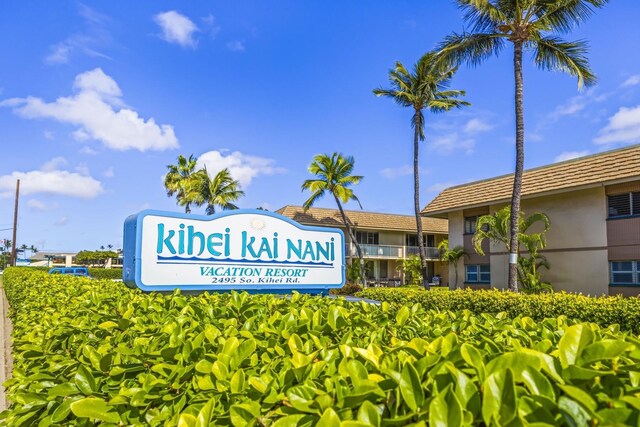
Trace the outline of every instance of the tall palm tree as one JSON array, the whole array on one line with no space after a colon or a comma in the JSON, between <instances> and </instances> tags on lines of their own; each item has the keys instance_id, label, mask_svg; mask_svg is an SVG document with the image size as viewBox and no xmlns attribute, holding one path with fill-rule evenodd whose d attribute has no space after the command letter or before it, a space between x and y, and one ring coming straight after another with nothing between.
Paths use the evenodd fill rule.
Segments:
<instances>
[{"instance_id":1,"label":"tall palm tree","mask_svg":"<svg viewBox=\"0 0 640 427\"><path fill-rule=\"evenodd\" d=\"M445 239L438 244L438 249L440 253L440 261L448 263L453 264L454 268L454 275L455 279L454 284L454 289L458 289L458 276L459 278L458 270L459 266L458 265L459 260L463 258L469 256L462 246L459 245L452 248L449 247L449 241Z\"/></svg>"},{"instance_id":2,"label":"tall palm tree","mask_svg":"<svg viewBox=\"0 0 640 427\"><path fill-rule=\"evenodd\" d=\"M449 89L450 82L458 67L448 67L436 62L436 54L430 51L420 59L411 72L407 70L403 64L399 62L389 72L390 89L377 88L373 91L376 96L389 97L402 107L413 108L411 123L414 130L413 146L414 194L414 206L423 279L423 286L428 289L427 262L423 238L420 203L419 198L419 141L425 140L424 126L425 122L424 113L425 109L433 113L439 113L471 104L457 98L464 96L465 91Z\"/></svg>"},{"instance_id":3,"label":"tall palm tree","mask_svg":"<svg viewBox=\"0 0 640 427\"><path fill-rule=\"evenodd\" d=\"M25 244L22 244L20 247L20 251L23 255L24 258L27 258L26 253L26 252L29 248L29 246Z\"/></svg>"},{"instance_id":4,"label":"tall palm tree","mask_svg":"<svg viewBox=\"0 0 640 427\"><path fill-rule=\"evenodd\" d=\"M332 155L324 154L316 155L308 169L311 174L315 175L314 179L305 180L302 186L302 191L308 190L312 195L302 204L305 211L312 207L316 202L328 194L333 197L337 205L346 230L356 249L360 263L360 276L363 286L366 286L363 255L362 251L351 224L343 209L342 204L352 200L357 202L362 210L361 203L350 187L359 184L362 180L363 176L352 175L355 163L353 156L345 156L335 151Z\"/></svg>"},{"instance_id":5,"label":"tall palm tree","mask_svg":"<svg viewBox=\"0 0 640 427\"><path fill-rule=\"evenodd\" d=\"M178 156L176 165L167 165L167 169L168 171L165 176L164 183L168 197L176 196L178 206L185 206L185 213L190 213L191 211L190 206L192 202L185 197L191 178L195 171L197 160L192 154L187 158L181 155Z\"/></svg>"},{"instance_id":6,"label":"tall palm tree","mask_svg":"<svg viewBox=\"0 0 640 427\"><path fill-rule=\"evenodd\" d=\"M470 25L470 32L459 34L454 33L446 38L440 48L439 57L444 64L455 64L465 62L476 65L491 56L500 54L507 42L513 46L513 65L515 84L516 147L516 161L511 202L509 277L508 285L510 290L518 291L517 275L518 229L522 180L524 164L524 126L522 58L524 49L533 51L534 64L539 68L566 72L578 78L578 88L595 83L596 77L589 68L586 42L581 40L571 42L563 40L557 34L566 33L592 15L595 8L603 7L609 0L455 0L463 12L465 21Z\"/></svg>"},{"instance_id":7,"label":"tall palm tree","mask_svg":"<svg viewBox=\"0 0 640 427\"><path fill-rule=\"evenodd\" d=\"M214 215L217 206L224 210L239 209L233 202L235 202L245 195L241 189L238 181L233 179L227 168L221 170L215 176L211 177L205 167L194 173L190 183L186 186L185 199L197 206L206 205L206 215Z\"/></svg>"}]
</instances>

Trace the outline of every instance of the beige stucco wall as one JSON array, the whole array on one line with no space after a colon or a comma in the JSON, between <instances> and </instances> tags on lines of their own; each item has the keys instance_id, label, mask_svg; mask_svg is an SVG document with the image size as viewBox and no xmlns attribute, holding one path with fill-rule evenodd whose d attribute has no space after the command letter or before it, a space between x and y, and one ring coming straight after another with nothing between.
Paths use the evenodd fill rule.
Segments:
<instances>
[{"instance_id":1,"label":"beige stucco wall","mask_svg":"<svg viewBox=\"0 0 640 427\"><path fill-rule=\"evenodd\" d=\"M550 217L551 227L547 234L547 248L541 252L546 256L551 266L550 270L542 270L542 278L552 283L554 289L598 295L608 292L608 272L606 218L607 214L605 193L603 187L523 200L522 209L525 214L544 212ZM491 271L492 285L499 288L507 287L507 256L503 254L505 249L503 244L491 244ZM492 213L505 205L493 205L489 208ZM539 231L535 226L531 231Z\"/></svg>"}]
</instances>

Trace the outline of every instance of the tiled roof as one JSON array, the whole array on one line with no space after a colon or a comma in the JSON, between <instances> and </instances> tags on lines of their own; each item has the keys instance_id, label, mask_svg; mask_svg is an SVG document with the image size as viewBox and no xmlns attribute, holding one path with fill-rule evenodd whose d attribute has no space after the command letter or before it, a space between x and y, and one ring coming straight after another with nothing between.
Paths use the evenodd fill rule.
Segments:
<instances>
[{"instance_id":1,"label":"tiled roof","mask_svg":"<svg viewBox=\"0 0 640 427\"><path fill-rule=\"evenodd\" d=\"M350 221L359 229L364 229L388 231L397 231L416 232L416 227L415 217L410 215L403 215L345 210L345 213ZM290 218L302 224L307 225L342 227L343 223L338 209L315 208L311 208L305 212L303 208L299 206L292 206L288 205L275 212ZM445 234L448 232L448 221L442 219L430 218L422 218L423 232Z\"/></svg>"},{"instance_id":2,"label":"tiled roof","mask_svg":"<svg viewBox=\"0 0 640 427\"><path fill-rule=\"evenodd\" d=\"M526 198L547 193L568 191L578 188L587 188L607 183L628 181L636 178L640 179L640 144L620 149L557 163L524 171L522 189L522 197ZM511 197L514 174L510 174L489 179L448 188L443 191L423 209L422 213L430 216L440 215L460 209L502 202L508 202Z\"/></svg>"}]
</instances>

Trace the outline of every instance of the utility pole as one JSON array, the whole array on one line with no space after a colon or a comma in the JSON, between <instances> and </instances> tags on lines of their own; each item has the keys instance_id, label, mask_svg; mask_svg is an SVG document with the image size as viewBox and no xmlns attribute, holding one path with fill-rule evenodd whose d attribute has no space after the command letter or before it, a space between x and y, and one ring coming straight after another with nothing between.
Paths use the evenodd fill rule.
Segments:
<instances>
[{"instance_id":1,"label":"utility pole","mask_svg":"<svg viewBox=\"0 0 640 427\"><path fill-rule=\"evenodd\" d=\"M16 185L16 189L15 204L14 210L13 233L12 250L11 255L11 266L16 266L16 249L17 245L16 240L17 227L18 209L19 191L20 185L20 181L18 178Z\"/></svg>"}]
</instances>

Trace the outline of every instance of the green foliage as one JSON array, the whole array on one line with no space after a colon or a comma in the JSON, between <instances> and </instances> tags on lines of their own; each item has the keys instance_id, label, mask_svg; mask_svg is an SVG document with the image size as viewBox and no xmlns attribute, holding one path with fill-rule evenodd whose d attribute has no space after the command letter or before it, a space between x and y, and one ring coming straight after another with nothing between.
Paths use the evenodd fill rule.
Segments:
<instances>
[{"instance_id":1,"label":"green foliage","mask_svg":"<svg viewBox=\"0 0 640 427\"><path fill-rule=\"evenodd\" d=\"M49 275L24 269L8 269L3 277L14 327L14 373L6 385L11 407L0 415L3 425L56 425L249 426L329 426L436 425L638 425L640 409L637 393L640 386L640 341L637 336L592 324L578 324L564 316L537 322L529 317L484 314L479 316L467 311L442 311L384 303L379 306L294 294L289 298L241 293L185 296L176 291L173 295L145 294L115 282ZM419 292L437 295L462 294L466 292Z\"/></svg>"},{"instance_id":2,"label":"green foliage","mask_svg":"<svg viewBox=\"0 0 640 427\"><path fill-rule=\"evenodd\" d=\"M342 288L338 288L330 289L329 293L332 295L353 295L359 292L363 289L362 286L358 285L357 282L352 282L350 283L346 283Z\"/></svg>"},{"instance_id":3,"label":"green foliage","mask_svg":"<svg viewBox=\"0 0 640 427\"><path fill-rule=\"evenodd\" d=\"M347 283L354 284L362 281L362 271L365 271L366 275L366 265L362 269L361 263L359 258L351 259L351 262L347 265L345 273Z\"/></svg>"},{"instance_id":4,"label":"green foliage","mask_svg":"<svg viewBox=\"0 0 640 427\"><path fill-rule=\"evenodd\" d=\"M422 283L422 269L421 260L418 255L412 255L408 257L401 260L401 264L397 267L397 271L402 271L405 275L405 279L408 284L414 286L420 286Z\"/></svg>"},{"instance_id":5,"label":"green foliage","mask_svg":"<svg viewBox=\"0 0 640 427\"><path fill-rule=\"evenodd\" d=\"M579 321L593 322L604 328L617 324L623 330L640 333L640 297L625 298L618 296L610 296L593 297L562 292L534 295L521 294L493 289L489 290L459 290L448 292L426 292L419 288L372 288L361 291L357 296L375 300L406 305L419 304L429 310L468 310L476 315L505 313L509 318L515 318L520 315L530 317L537 321L563 316Z\"/></svg>"},{"instance_id":6,"label":"green foliage","mask_svg":"<svg viewBox=\"0 0 640 427\"><path fill-rule=\"evenodd\" d=\"M528 253L524 256L518 255L518 280L524 293L530 293L552 292L553 288L551 284L542 280L539 270L542 266L549 270L550 266L545 256L538 252L546 247L546 233L551 226L549 217L544 213L538 212L525 217L523 212L520 212L518 223L520 249L524 248ZM474 248L478 254L483 255L482 242L487 239L495 243L502 243L509 252L510 226L511 210L510 206L505 206L493 214L481 216L478 220L476 226L476 231L473 237ZM542 229L538 233L528 231L532 226L541 225Z\"/></svg>"},{"instance_id":7,"label":"green foliage","mask_svg":"<svg viewBox=\"0 0 640 427\"><path fill-rule=\"evenodd\" d=\"M110 259L114 259L118 257L118 254L114 251L92 251L84 250L79 252L76 256L76 263L83 265L90 265L105 264Z\"/></svg>"},{"instance_id":8,"label":"green foliage","mask_svg":"<svg viewBox=\"0 0 640 427\"><path fill-rule=\"evenodd\" d=\"M462 246L458 245L452 248L449 247L449 242L447 238L438 244L438 249L440 253L440 258L441 262L449 264L453 264L454 268L454 289L458 289L459 275L459 267L458 263L461 258L469 256Z\"/></svg>"}]
</instances>

